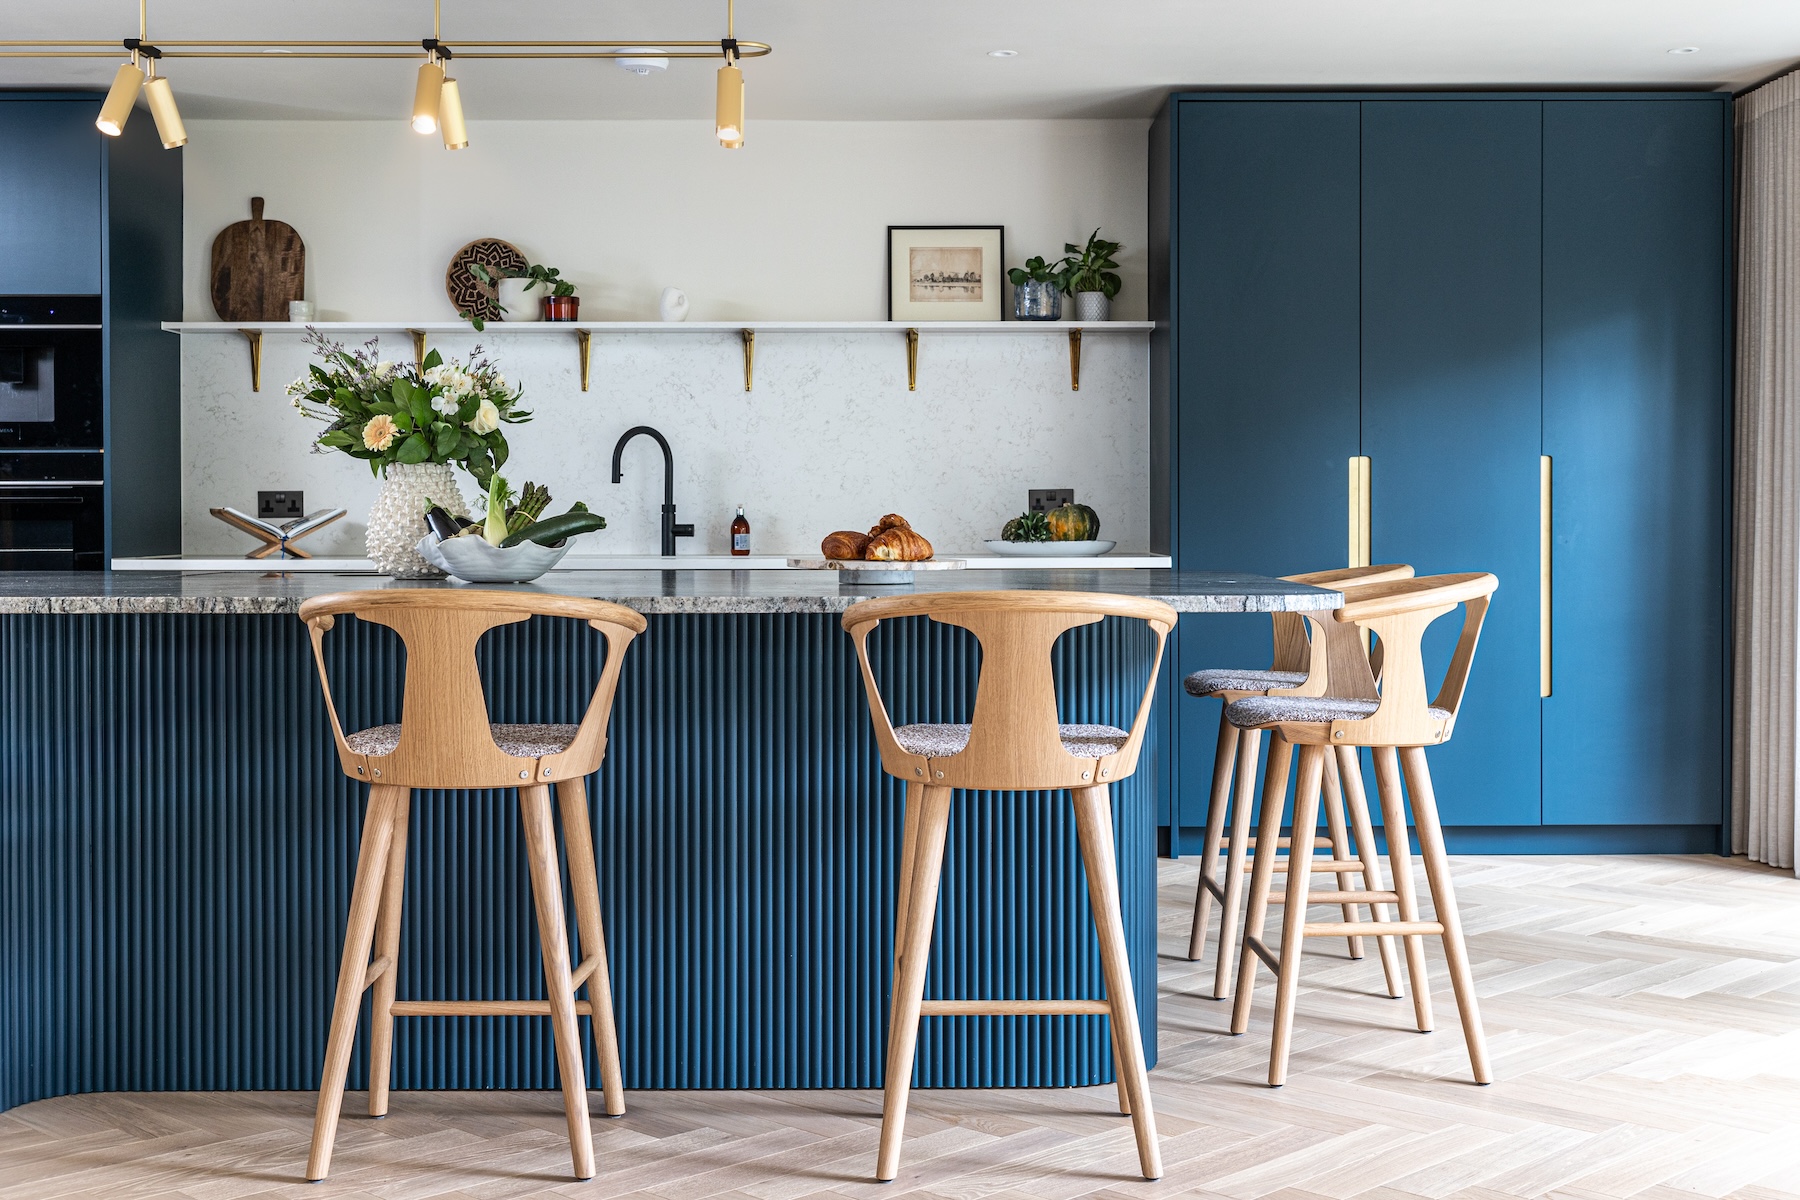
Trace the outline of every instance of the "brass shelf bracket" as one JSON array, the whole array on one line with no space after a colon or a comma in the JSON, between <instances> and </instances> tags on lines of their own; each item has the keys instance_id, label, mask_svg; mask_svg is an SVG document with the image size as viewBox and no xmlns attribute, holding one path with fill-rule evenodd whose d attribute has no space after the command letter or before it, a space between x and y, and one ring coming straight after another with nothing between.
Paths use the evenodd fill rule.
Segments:
<instances>
[{"instance_id":1,"label":"brass shelf bracket","mask_svg":"<svg viewBox=\"0 0 1800 1200\"><path fill-rule=\"evenodd\" d=\"M908 375L908 383L909 391L916 391L919 333L916 328L908 328L906 332Z\"/></svg>"},{"instance_id":2,"label":"brass shelf bracket","mask_svg":"<svg viewBox=\"0 0 1800 1200\"><path fill-rule=\"evenodd\" d=\"M1082 333L1079 328L1069 332L1069 356L1071 387L1071 391L1079 391L1080 381Z\"/></svg>"},{"instance_id":3,"label":"brass shelf bracket","mask_svg":"<svg viewBox=\"0 0 1800 1200\"><path fill-rule=\"evenodd\" d=\"M426 332L418 329L408 329L407 331L411 336L413 343L415 368L422 373L424 369L424 360L426 353Z\"/></svg>"},{"instance_id":4,"label":"brass shelf bracket","mask_svg":"<svg viewBox=\"0 0 1800 1200\"><path fill-rule=\"evenodd\" d=\"M248 342L250 356L252 391L260 393L260 386L262 362L262 342L263 334L261 330L240 328L239 331Z\"/></svg>"},{"instance_id":5,"label":"brass shelf bracket","mask_svg":"<svg viewBox=\"0 0 1800 1200\"><path fill-rule=\"evenodd\" d=\"M589 391L590 381L591 343L591 330L579 329L575 333L578 343L580 389L584 392Z\"/></svg>"},{"instance_id":6,"label":"brass shelf bracket","mask_svg":"<svg viewBox=\"0 0 1800 1200\"><path fill-rule=\"evenodd\" d=\"M742 330L742 336L744 363L744 389L747 393L752 391L755 344L755 333L753 329L746 328Z\"/></svg>"}]
</instances>

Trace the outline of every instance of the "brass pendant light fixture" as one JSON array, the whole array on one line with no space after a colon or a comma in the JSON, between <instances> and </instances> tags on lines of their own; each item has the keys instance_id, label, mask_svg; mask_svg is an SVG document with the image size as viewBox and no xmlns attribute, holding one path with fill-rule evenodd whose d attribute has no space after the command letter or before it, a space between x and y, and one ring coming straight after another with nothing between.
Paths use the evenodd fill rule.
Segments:
<instances>
[{"instance_id":1,"label":"brass pendant light fixture","mask_svg":"<svg viewBox=\"0 0 1800 1200\"><path fill-rule=\"evenodd\" d=\"M720 145L734 150L744 145L744 84L740 60L772 53L770 44L735 38L735 0L727 0L727 35L718 41L642 38L631 41L536 40L460 40L455 51L441 41L441 0L433 0L433 36L416 42L349 40L261 40L227 39L166 41L154 46L147 41L147 0L139 0L140 36L117 42L64 39L21 41L0 39L0 58L112 58L122 45L131 58L117 70L95 125L104 135L119 136L141 92L150 108L165 148L183 146L188 139L168 80L156 72L162 58L319 59L415 59L422 48L426 60L417 70L411 127L422 134L440 133L446 149L463 149L469 144L457 80L445 72L451 58L553 60L642 59L645 45L655 45L657 57L723 59L718 78L715 124Z\"/></svg>"}]
</instances>

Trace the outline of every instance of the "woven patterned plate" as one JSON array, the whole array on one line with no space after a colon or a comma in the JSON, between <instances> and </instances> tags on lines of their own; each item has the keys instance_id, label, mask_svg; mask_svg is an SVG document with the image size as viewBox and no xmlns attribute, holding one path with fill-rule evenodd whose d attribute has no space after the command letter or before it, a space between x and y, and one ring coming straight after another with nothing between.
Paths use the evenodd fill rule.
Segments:
<instances>
[{"instance_id":1,"label":"woven patterned plate","mask_svg":"<svg viewBox=\"0 0 1800 1200\"><path fill-rule=\"evenodd\" d=\"M500 321L504 319L493 287L481 283L468 270L469 265L479 263L496 276L513 271L523 271L530 263L518 248L503 240L492 238L482 238L469 242L454 255L446 270L445 285L448 297L459 313L468 313L485 321Z\"/></svg>"}]
</instances>

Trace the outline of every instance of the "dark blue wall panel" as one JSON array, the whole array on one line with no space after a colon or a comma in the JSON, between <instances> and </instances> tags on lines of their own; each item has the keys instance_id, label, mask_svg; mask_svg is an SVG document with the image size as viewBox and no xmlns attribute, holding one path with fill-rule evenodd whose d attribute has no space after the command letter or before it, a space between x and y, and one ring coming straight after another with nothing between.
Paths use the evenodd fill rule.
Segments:
<instances>
[{"instance_id":1,"label":"dark blue wall panel","mask_svg":"<svg viewBox=\"0 0 1800 1200\"><path fill-rule=\"evenodd\" d=\"M1452 743L1433 752L1431 768L1446 825L1537 825L1540 821L1538 641L1538 488L1541 435L1541 108L1539 101L1395 101L1363 103L1362 450L1372 461L1372 561L1412 563L1419 575L1488 570L1500 579ZM1456 642L1458 621L1444 619L1427 634L1427 678L1440 679Z\"/></svg>"},{"instance_id":2,"label":"dark blue wall panel","mask_svg":"<svg viewBox=\"0 0 1800 1200\"><path fill-rule=\"evenodd\" d=\"M1713 104L1622 100L1545 103L1545 314L1544 452L1554 458L1553 693L1544 703L1544 819L1547 824L1719 824L1723 814L1727 490L1725 323L1728 303L1726 178L1732 110L1724 98Z\"/></svg>"},{"instance_id":3,"label":"dark blue wall panel","mask_svg":"<svg viewBox=\"0 0 1800 1200\"><path fill-rule=\"evenodd\" d=\"M93 126L101 102L91 97L9 99L0 94L0 294L99 294L102 289L102 176L103 136Z\"/></svg>"},{"instance_id":4,"label":"dark blue wall panel","mask_svg":"<svg viewBox=\"0 0 1800 1200\"><path fill-rule=\"evenodd\" d=\"M360 827L364 791L339 773L300 622L290 616L11 616L0 621L0 1108L74 1091L316 1087ZM627 1088L872 1087L880 1085L902 789L879 770L850 642L830 616L653 617L627 659L606 766L590 783ZM928 996L1098 996L1102 982L1066 794L957 794ZM399 991L406 998L541 996L543 988L512 793L421 793L414 808ZM1089 1018L926 1019L916 1079L925 1086L1096 1084L1112 1079L1105 1021ZM396 1086L544 1088L554 1081L548 1024L540 1019L399 1019ZM586 627L543 619L492 632L481 648L496 720L573 720L585 702L604 649ZM917 620L883 626L874 649L898 719L955 719L971 709L976 651L966 632ZM1152 641L1141 623L1111 621L1068 634L1056 654L1067 718L1129 724L1147 673ZM1146 1044L1155 1050L1155 871L1152 790L1142 774L1114 788L1125 917ZM350 725L397 717L399 649L391 631L346 619L327 638Z\"/></svg>"}]
</instances>

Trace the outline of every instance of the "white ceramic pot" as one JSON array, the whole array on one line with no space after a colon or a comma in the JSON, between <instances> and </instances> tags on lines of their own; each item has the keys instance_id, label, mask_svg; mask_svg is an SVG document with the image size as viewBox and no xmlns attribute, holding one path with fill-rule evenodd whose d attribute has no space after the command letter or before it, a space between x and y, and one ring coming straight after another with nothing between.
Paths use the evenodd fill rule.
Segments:
<instances>
[{"instance_id":1,"label":"white ceramic pot","mask_svg":"<svg viewBox=\"0 0 1800 1200\"><path fill-rule=\"evenodd\" d=\"M678 322L686 320L689 310L689 300L679 288L669 287L663 290L659 302L659 311L660 319L665 322Z\"/></svg>"},{"instance_id":2,"label":"white ceramic pot","mask_svg":"<svg viewBox=\"0 0 1800 1200\"><path fill-rule=\"evenodd\" d=\"M429 530L423 515L428 503L435 503L454 516L470 516L450 465L427 463L414 465L395 463L388 466L380 494L369 514L366 533L366 553L379 571L395 578L434 578L443 573L419 555L415 545Z\"/></svg>"},{"instance_id":3,"label":"white ceramic pot","mask_svg":"<svg viewBox=\"0 0 1800 1200\"><path fill-rule=\"evenodd\" d=\"M508 322L534 322L542 319L542 299L549 292L541 285L525 290L534 281L520 278L502 278L497 283L498 303L505 309L504 320Z\"/></svg>"},{"instance_id":4,"label":"white ceramic pot","mask_svg":"<svg viewBox=\"0 0 1800 1200\"><path fill-rule=\"evenodd\" d=\"M1082 322L1103 322L1110 319L1110 299L1103 291L1075 292L1075 320Z\"/></svg>"}]
</instances>

